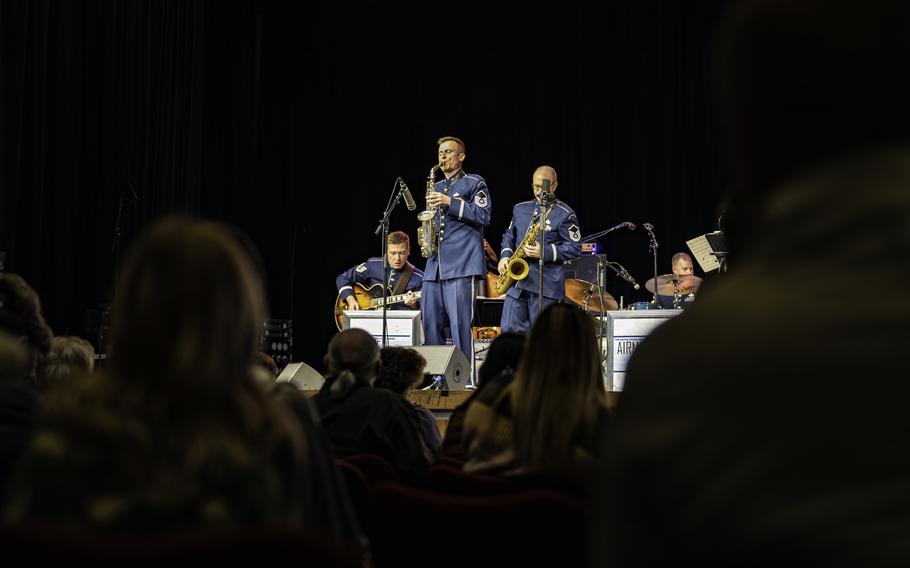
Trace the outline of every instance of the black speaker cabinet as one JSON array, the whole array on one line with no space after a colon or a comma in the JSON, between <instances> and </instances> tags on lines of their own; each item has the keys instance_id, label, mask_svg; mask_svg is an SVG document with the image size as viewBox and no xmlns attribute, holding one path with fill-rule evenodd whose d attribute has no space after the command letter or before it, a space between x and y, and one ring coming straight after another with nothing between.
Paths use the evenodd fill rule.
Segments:
<instances>
[{"instance_id":1,"label":"black speaker cabinet","mask_svg":"<svg viewBox=\"0 0 910 568\"><path fill-rule=\"evenodd\" d=\"M470 379L470 365L466 356L455 346L426 345L412 347L417 351L428 361L424 372L428 375L443 376L446 390L464 390Z\"/></svg>"}]
</instances>

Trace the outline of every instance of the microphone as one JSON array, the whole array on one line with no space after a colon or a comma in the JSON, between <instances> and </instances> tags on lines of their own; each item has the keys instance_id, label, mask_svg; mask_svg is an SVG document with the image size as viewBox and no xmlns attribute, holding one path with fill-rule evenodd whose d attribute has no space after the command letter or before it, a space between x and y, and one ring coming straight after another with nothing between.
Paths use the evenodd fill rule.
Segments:
<instances>
[{"instance_id":1,"label":"microphone","mask_svg":"<svg viewBox=\"0 0 910 568\"><path fill-rule=\"evenodd\" d=\"M631 275L627 271L623 266L617 263L613 263L618 267L618 275L632 285L635 290L640 289L640 286Z\"/></svg>"},{"instance_id":2,"label":"microphone","mask_svg":"<svg viewBox=\"0 0 910 568\"><path fill-rule=\"evenodd\" d=\"M416 209L416 204L411 193L409 189L403 180L399 177L400 189L401 193L405 201L406 206L408 210L413 211Z\"/></svg>"},{"instance_id":3,"label":"microphone","mask_svg":"<svg viewBox=\"0 0 910 568\"><path fill-rule=\"evenodd\" d=\"M620 275L623 279L632 284L634 289L636 290L640 289L640 286L630 274L623 268L621 268Z\"/></svg>"},{"instance_id":4,"label":"microphone","mask_svg":"<svg viewBox=\"0 0 910 568\"><path fill-rule=\"evenodd\" d=\"M551 180L547 179L543 179L541 186L541 190L538 196L538 200L541 206L546 206L551 204L555 198L550 192Z\"/></svg>"},{"instance_id":5,"label":"microphone","mask_svg":"<svg viewBox=\"0 0 910 568\"><path fill-rule=\"evenodd\" d=\"M627 228L631 230L635 230L636 229L636 225L635 225L631 222L626 221L628 222L623 222L612 228L609 232L610 232L623 228Z\"/></svg>"},{"instance_id":6,"label":"microphone","mask_svg":"<svg viewBox=\"0 0 910 568\"><path fill-rule=\"evenodd\" d=\"M645 230L649 231L649 232L653 230L653 225L649 223L644 223L643 226Z\"/></svg>"}]
</instances>

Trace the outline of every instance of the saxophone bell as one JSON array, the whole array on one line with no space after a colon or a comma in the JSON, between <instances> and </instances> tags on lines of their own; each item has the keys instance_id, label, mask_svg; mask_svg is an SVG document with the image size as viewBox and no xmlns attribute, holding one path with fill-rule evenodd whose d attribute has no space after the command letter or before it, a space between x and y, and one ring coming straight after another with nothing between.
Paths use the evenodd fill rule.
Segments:
<instances>
[{"instance_id":1,"label":"saxophone bell","mask_svg":"<svg viewBox=\"0 0 910 568\"><path fill-rule=\"evenodd\" d=\"M529 268L528 262L521 258L510 259L507 268L507 274L514 280L523 280L528 276Z\"/></svg>"}]
</instances>

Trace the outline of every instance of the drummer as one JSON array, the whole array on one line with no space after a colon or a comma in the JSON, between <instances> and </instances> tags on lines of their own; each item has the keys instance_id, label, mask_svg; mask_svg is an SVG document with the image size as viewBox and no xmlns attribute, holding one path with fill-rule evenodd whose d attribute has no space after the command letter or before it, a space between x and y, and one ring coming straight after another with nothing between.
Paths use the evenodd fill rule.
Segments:
<instances>
[{"instance_id":1,"label":"drummer","mask_svg":"<svg viewBox=\"0 0 910 568\"><path fill-rule=\"evenodd\" d=\"M693 276L693 262L691 256L684 252L679 252L674 254L671 260L671 273L679 277ZM674 308L674 295L662 295L658 294L658 301L663 308ZM692 291L684 294L680 299L681 300L680 307L688 307L695 298L695 293Z\"/></svg>"}]
</instances>

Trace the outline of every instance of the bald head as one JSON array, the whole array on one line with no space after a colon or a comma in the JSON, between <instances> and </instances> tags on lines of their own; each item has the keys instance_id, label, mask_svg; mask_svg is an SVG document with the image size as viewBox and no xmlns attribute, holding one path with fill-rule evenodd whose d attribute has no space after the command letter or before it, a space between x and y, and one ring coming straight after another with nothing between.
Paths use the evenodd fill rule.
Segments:
<instances>
[{"instance_id":1,"label":"bald head","mask_svg":"<svg viewBox=\"0 0 910 568\"><path fill-rule=\"evenodd\" d=\"M534 196L537 197L541 191L545 180L549 180L550 184L549 191L551 194L555 194L557 183L557 175L555 169L547 165L542 165L535 170L532 179L532 184Z\"/></svg>"}]
</instances>

